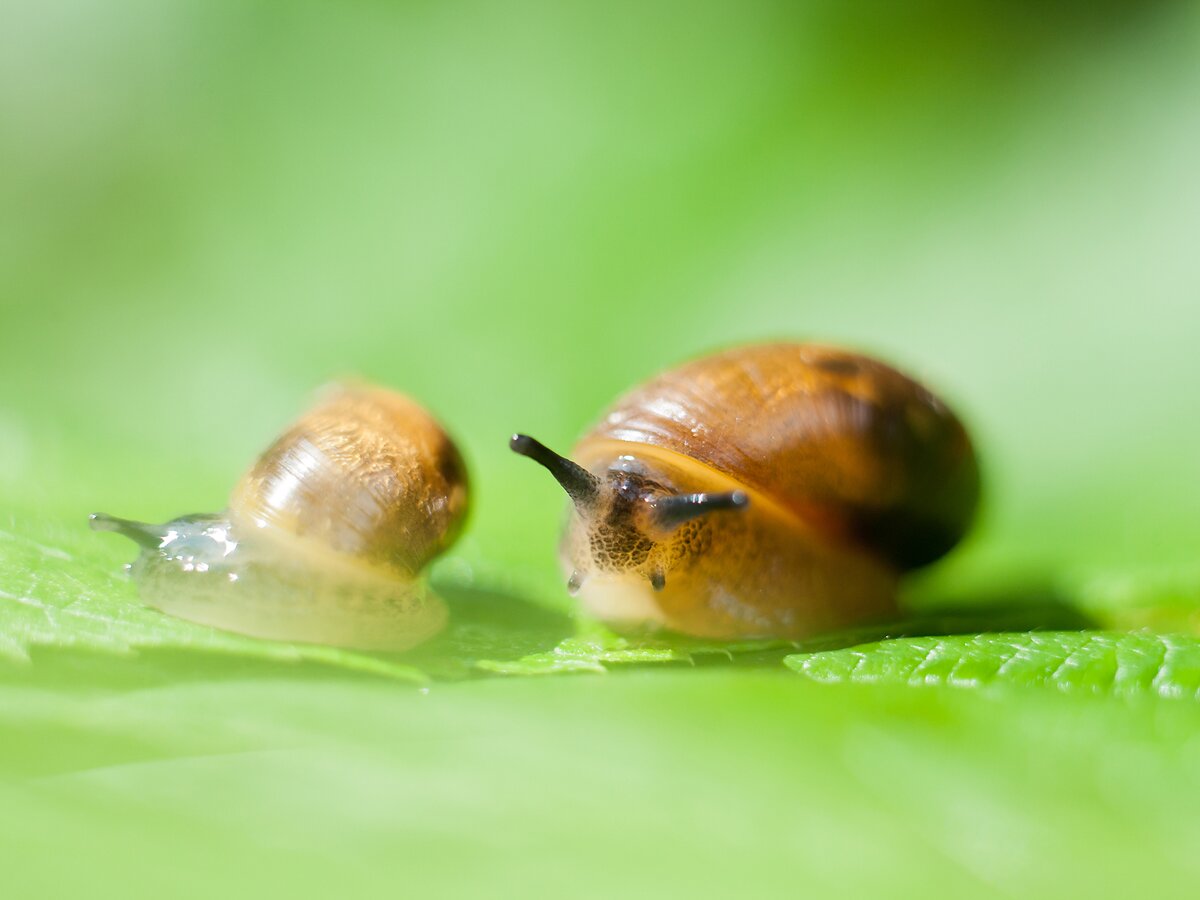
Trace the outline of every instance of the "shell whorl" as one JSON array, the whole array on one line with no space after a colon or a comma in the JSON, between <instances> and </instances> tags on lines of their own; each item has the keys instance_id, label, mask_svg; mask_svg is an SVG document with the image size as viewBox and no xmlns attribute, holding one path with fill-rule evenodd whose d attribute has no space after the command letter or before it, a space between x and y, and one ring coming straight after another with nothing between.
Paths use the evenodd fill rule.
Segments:
<instances>
[{"instance_id":1,"label":"shell whorl","mask_svg":"<svg viewBox=\"0 0 1200 900\"><path fill-rule=\"evenodd\" d=\"M595 449L611 441L653 446L688 457L766 495L836 539L860 545L905 571L938 559L958 541L969 524L979 496L979 473L974 452L962 423L933 394L912 379L881 362L841 349L809 344L781 343L743 347L703 358L661 374L620 398L578 445L575 456L586 465L597 460Z\"/></svg>"},{"instance_id":2,"label":"shell whorl","mask_svg":"<svg viewBox=\"0 0 1200 900\"><path fill-rule=\"evenodd\" d=\"M315 408L303 415L268 448L237 484L230 499L230 514L261 528L275 529L331 551L407 574L414 574L456 539L467 510L466 469L456 447L436 421L416 403L397 393L369 386L349 386L332 389Z\"/></svg>"}]
</instances>

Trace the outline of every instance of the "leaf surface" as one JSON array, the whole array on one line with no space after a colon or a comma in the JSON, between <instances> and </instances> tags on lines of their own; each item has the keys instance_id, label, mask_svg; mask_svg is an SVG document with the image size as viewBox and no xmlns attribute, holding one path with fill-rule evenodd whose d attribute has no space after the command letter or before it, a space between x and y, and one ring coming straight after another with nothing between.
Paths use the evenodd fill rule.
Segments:
<instances>
[{"instance_id":1,"label":"leaf surface","mask_svg":"<svg viewBox=\"0 0 1200 900\"><path fill-rule=\"evenodd\" d=\"M997 633L893 639L844 649L787 656L786 666L813 681L921 686L974 687L1042 686L1064 690L1116 695L1145 694L1196 700L1200 691L1200 640L1190 636L1084 631L1066 632Z\"/></svg>"}]
</instances>

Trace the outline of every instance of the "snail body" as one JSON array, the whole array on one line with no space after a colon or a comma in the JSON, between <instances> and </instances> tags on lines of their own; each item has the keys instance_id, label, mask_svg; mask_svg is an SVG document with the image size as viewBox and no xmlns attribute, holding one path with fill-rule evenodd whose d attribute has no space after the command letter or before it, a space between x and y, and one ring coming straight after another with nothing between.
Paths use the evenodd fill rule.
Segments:
<instances>
[{"instance_id":1,"label":"snail body","mask_svg":"<svg viewBox=\"0 0 1200 900\"><path fill-rule=\"evenodd\" d=\"M777 343L742 347L696 360L657 376L619 399L575 447L572 463L522 434L513 437L512 448L548 467L575 502L560 550L570 586L591 614L619 625L663 627L704 638L801 637L892 615L900 575L940 558L956 544L970 523L980 493L977 461L964 427L940 400L914 380L877 360L837 348L809 344Z\"/></svg>"},{"instance_id":2,"label":"snail body","mask_svg":"<svg viewBox=\"0 0 1200 900\"><path fill-rule=\"evenodd\" d=\"M439 424L416 403L397 393L366 385L333 388L268 448L236 485L224 513L185 516L159 526L97 514L91 520L94 529L120 532L136 541L143 550L129 570L145 603L178 617L254 636L376 650L402 650L421 642L443 628L446 615L444 604L424 586L421 569L452 544L461 529L467 508L467 478L460 454Z\"/></svg>"}]
</instances>

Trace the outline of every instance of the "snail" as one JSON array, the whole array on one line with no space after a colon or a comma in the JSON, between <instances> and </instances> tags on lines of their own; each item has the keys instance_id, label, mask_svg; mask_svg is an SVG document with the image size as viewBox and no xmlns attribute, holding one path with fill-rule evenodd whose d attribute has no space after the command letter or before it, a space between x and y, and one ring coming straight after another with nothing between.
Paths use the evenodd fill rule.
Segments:
<instances>
[{"instance_id":1,"label":"snail","mask_svg":"<svg viewBox=\"0 0 1200 900\"><path fill-rule=\"evenodd\" d=\"M572 460L560 456L527 435L513 435L510 449L543 465L564 488L573 505L559 551L571 590L590 614L620 627L661 628L704 638L802 637L894 616L900 575L939 559L956 544L969 526L979 497L979 470L970 439L956 416L926 388L883 362L842 349L812 344L774 343L741 347L692 361L658 376L620 398L576 446Z\"/></svg>"},{"instance_id":2,"label":"snail","mask_svg":"<svg viewBox=\"0 0 1200 900\"><path fill-rule=\"evenodd\" d=\"M420 571L453 543L462 527L467 507L467 477L461 456L441 426L420 405L397 393L371 385L333 387L262 454L234 488L225 513L184 516L159 526L95 513L90 523L95 530L118 532L140 544L141 555L128 567L146 604L181 618L253 636L395 652L416 645L442 629L446 616L444 603L426 588Z\"/></svg>"}]
</instances>

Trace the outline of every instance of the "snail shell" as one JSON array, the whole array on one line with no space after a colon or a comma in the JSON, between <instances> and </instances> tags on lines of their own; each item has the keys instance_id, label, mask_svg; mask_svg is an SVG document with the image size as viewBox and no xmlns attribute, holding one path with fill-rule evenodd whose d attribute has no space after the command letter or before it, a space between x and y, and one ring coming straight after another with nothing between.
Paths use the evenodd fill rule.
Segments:
<instances>
[{"instance_id":1,"label":"snail shell","mask_svg":"<svg viewBox=\"0 0 1200 900\"><path fill-rule=\"evenodd\" d=\"M979 472L971 443L960 421L926 388L882 362L841 349L809 344L780 343L742 347L690 362L653 379L623 396L577 444L572 463L525 436L513 436L513 449L548 466L575 503L562 544L563 565L588 612L620 625L659 626L703 637L803 636L891 616L900 574L938 559L952 548L967 529L979 498Z\"/></svg>"},{"instance_id":2,"label":"snail shell","mask_svg":"<svg viewBox=\"0 0 1200 900\"><path fill-rule=\"evenodd\" d=\"M144 549L130 569L145 603L182 618L254 636L378 650L403 650L428 638L444 626L445 604L426 588L419 574L426 564L452 544L462 527L467 508L467 481L464 463L449 436L425 410L401 394L370 386L343 386L332 389L262 454L233 490L227 510L223 514L186 516L158 526L96 514L91 519L95 529L118 531L136 540Z\"/></svg>"}]
</instances>

